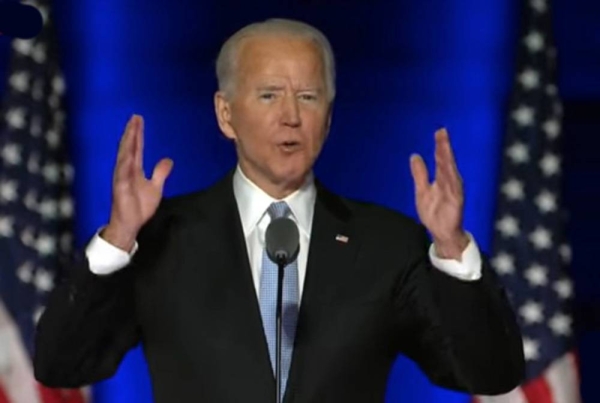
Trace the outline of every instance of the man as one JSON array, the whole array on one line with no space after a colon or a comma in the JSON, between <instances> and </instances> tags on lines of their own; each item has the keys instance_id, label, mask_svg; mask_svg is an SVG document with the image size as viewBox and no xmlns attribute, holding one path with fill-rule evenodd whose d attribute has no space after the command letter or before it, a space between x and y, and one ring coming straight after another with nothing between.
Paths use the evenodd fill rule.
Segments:
<instances>
[{"instance_id":1,"label":"man","mask_svg":"<svg viewBox=\"0 0 600 403\"><path fill-rule=\"evenodd\" d=\"M161 191L174 163L167 158L158 163L149 181L142 172L143 120L136 115L129 121L121 142L114 175L112 208L109 223L88 245L85 259L72 269L70 277L56 289L39 324L35 362L36 377L50 386L75 386L105 379L114 373L126 351L141 341L149 366L156 402L190 401L267 403L275 401L274 324L276 269L264 253L264 231L272 219L283 215L296 221L300 231L300 255L285 270L282 363L284 402L383 402L388 372L399 352L409 355L439 385L473 393L494 394L508 391L519 384L524 370L521 339L512 312L472 237L462 228L463 190L445 129L436 133L436 178L431 185L421 157L410 157L418 211L423 227L407 217L381 207L349 200L328 192L313 176L312 168L329 130L335 89L335 66L329 42L319 31L303 23L286 20L271 20L243 28L224 44L217 62L219 89L215 96L215 110L221 132L235 143L239 166L209 190L163 200ZM425 227L434 240L430 248Z\"/></svg>"}]
</instances>

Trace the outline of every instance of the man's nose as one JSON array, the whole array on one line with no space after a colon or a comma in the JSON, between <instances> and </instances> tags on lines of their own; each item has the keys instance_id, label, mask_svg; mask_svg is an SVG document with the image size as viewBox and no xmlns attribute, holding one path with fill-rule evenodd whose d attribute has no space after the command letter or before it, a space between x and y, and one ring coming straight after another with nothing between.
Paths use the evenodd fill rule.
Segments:
<instances>
[{"instance_id":1,"label":"man's nose","mask_svg":"<svg viewBox=\"0 0 600 403\"><path fill-rule=\"evenodd\" d=\"M301 125L300 110L297 98L294 96L286 96L283 103L282 118L282 123L287 126L294 127L298 127Z\"/></svg>"}]
</instances>

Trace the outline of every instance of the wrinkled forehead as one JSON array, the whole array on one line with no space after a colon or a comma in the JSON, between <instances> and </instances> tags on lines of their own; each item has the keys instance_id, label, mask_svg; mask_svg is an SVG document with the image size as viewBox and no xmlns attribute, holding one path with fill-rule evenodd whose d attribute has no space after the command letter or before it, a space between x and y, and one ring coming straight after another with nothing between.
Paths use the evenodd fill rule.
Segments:
<instances>
[{"instance_id":1,"label":"wrinkled forehead","mask_svg":"<svg viewBox=\"0 0 600 403\"><path fill-rule=\"evenodd\" d=\"M280 72L287 68L294 68L307 74L324 75L324 62L322 53L316 43L309 38L287 34L261 34L245 38L240 42L237 54L236 69L240 74L259 73Z\"/></svg>"}]
</instances>

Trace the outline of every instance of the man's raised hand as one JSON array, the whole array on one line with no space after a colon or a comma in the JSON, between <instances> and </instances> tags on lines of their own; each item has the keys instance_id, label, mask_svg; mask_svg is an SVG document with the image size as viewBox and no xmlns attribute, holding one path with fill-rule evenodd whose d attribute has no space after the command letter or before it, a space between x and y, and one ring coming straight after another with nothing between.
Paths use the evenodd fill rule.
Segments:
<instances>
[{"instance_id":1,"label":"man's raised hand","mask_svg":"<svg viewBox=\"0 0 600 403\"><path fill-rule=\"evenodd\" d=\"M109 223L101 235L106 241L123 250L128 251L132 249L139 230L155 213L161 200L165 181L173 168L173 160L165 158L158 162L150 179L146 178L143 169L143 136L144 126L143 117L134 114L129 121L121 140L113 176L112 195L112 203Z\"/></svg>"}]
</instances>

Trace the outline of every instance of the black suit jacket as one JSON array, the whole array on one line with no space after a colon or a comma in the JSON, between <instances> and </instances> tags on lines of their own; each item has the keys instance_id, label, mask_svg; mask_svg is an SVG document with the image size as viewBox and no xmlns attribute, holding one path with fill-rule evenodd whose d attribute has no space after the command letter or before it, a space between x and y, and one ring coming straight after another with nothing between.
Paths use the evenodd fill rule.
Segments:
<instances>
[{"instance_id":1,"label":"black suit jacket","mask_svg":"<svg viewBox=\"0 0 600 403\"><path fill-rule=\"evenodd\" d=\"M275 386L240 219L233 193L232 172L208 190L164 200L156 214L138 236L139 248L130 266L104 278L91 274L85 258L71 268L69 276L56 288L38 325L34 363L36 379L51 387L76 387L113 376L126 352L141 341L147 359L156 402L266 403L275 402ZM504 294L494 280L490 269L484 263L482 280L462 282L431 267L427 254L428 240L424 228L408 217L375 205L351 201L328 192L317 181L317 195L304 290L301 303L294 353L284 403L383 402L389 370L400 352L412 357L435 384L474 393L491 394L509 391L521 381L524 371L521 336ZM347 244L335 240L337 233L349 237Z\"/></svg>"}]
</instances>

